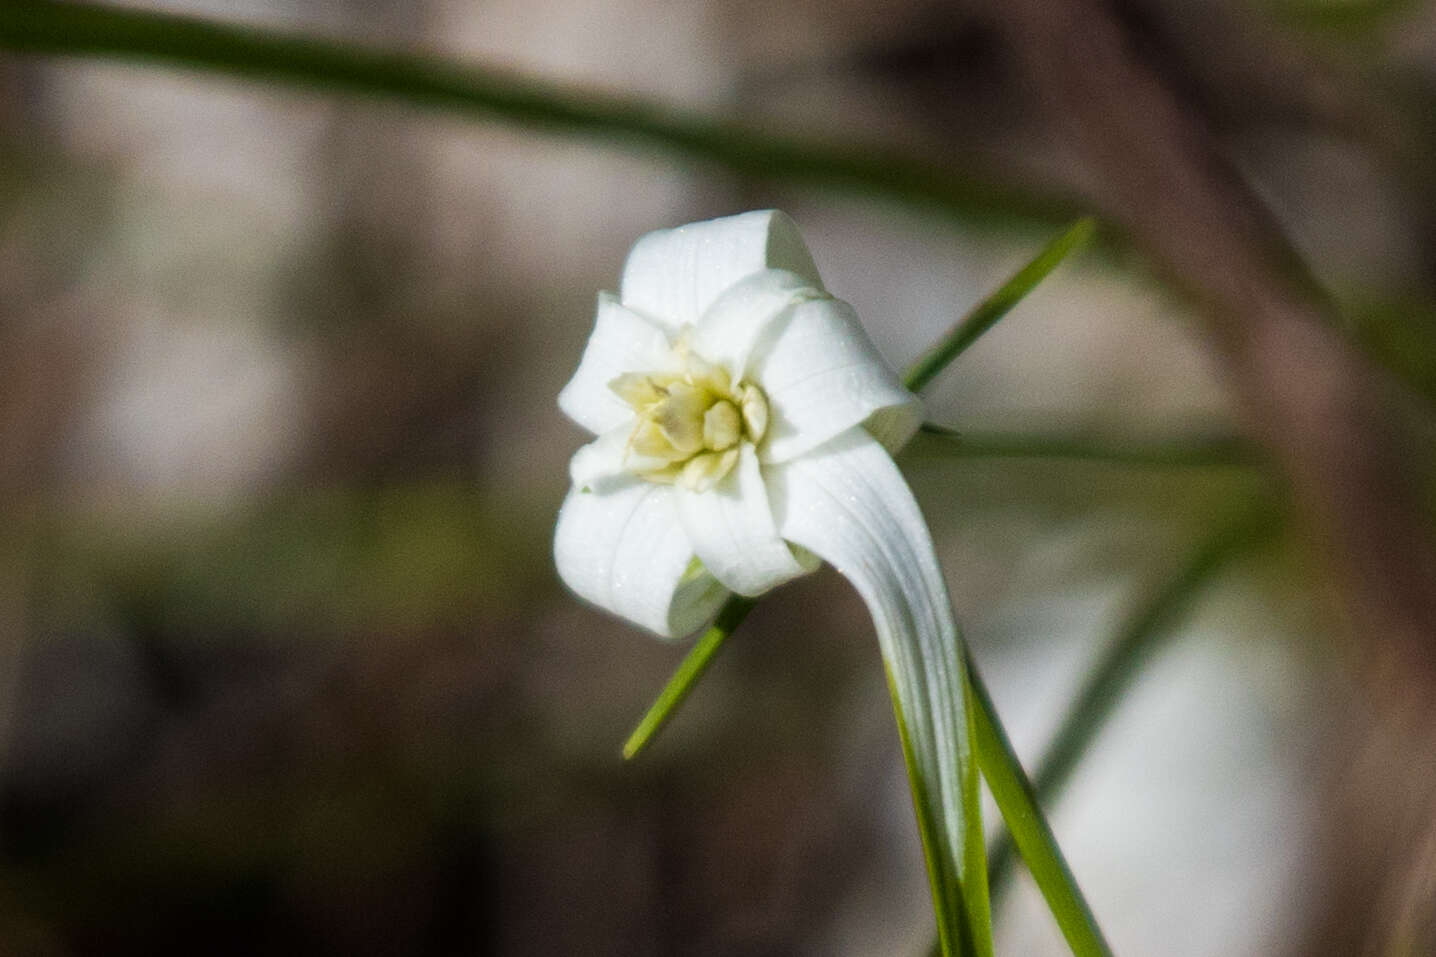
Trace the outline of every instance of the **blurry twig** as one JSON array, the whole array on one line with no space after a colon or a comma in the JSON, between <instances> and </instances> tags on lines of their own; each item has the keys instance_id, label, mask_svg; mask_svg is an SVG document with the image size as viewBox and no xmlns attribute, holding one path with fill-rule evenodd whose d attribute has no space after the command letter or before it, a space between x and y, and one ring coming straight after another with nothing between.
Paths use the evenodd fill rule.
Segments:
<instances>
[{"instance_id":1,"label":"blurry twig","mask_svg":"<svg viewBox=\"0 0 1436 957\"><path fill-rule=\"evenodd\" d=\"M1339 333L1334 309L1254 190L1222 152L1205 118L1175 93L1154 62L1147 61L1116 8L1099 0L1005 0L988 7L1008 38L1024 74L1087 167L1094 204L1202 306L1200 319L1253 428L1288 480L1336 571L1376 693L1368 696L1390 728L1374 736L1387 737L1419 715L1429 738L1436 713L1417 702L1436 700L1436 539L1419 469L1420 427L1411 421L1396 383ZM1331 915L1316 937L1325 953L1383 951L1391 941L1373 904L1373 886L1399 894L1412 837L1398 815L1337 806L1331 832L1342 837L1323 872L1334 875L1326 893ZM1388 792L1436 794L1429 776L1406 761L1390 763Z\"/></svg>"},{"instance_id":2,"label":"blurry twig","mask_svg":"<svg viewBox=\"0 0 1436 957\"><path fill-rule=\"evenodd\" d=\"M1258 435L1291 480L1304 506L1330 539L1367 633L1396 649L1436 681L1436 552L1429 518L1408 471L1413 436L1401 433L1390 381L1336 332L1333 308L1257 196L1220 152L1207 128L1134 50L1113 10L1093 0L1016 0L994 6L1031 82L1092 171L1095 202L1201 304L1206 327Z\"/></svg>"},{"instance_id":3,"label":"blurry twig","mask_svg":"<svg viewBox=\"0 0 1436 957\"><path fill-rule=\"evenodd\" d=\"M442 59L362 47L167 14L43 0L0 3L0 48L33 53L86 56L162 64L389 99L458 114L489 117L547 130L594 134L638 143L709 162L761 179L791 179L883 195L970 221L1002 217L1004 221L1048 224L1070 218L1076 207L1068 196L1006 182L998 170L957 172L869 146L786 137L637 100L565 88L497 70L456 64Z\"/></svg>"}]
</instances>

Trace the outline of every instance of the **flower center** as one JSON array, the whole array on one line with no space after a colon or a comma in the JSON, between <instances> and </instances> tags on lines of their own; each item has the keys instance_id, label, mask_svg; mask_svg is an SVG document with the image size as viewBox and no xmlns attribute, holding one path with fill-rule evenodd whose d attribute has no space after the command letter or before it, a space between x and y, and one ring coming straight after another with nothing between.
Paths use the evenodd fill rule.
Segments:
<instances>
[{"instance_id":1,"label":"flower center","mask_svg":"<svg viewBox=\"0 0 1436 957\"><path fill-rule=\"evenodd\" d=\"M696 491L705 491L722 479L736 466L742 442L759 443L768 429L768 403L762 391L753 383L733 382L728 370L691 353L682 339L674 349L676 371L623 374L611 382L608 387L634 409L637 420L625 450L624 467L649 481L679 484Z\"/></svg>"}]
</instances>

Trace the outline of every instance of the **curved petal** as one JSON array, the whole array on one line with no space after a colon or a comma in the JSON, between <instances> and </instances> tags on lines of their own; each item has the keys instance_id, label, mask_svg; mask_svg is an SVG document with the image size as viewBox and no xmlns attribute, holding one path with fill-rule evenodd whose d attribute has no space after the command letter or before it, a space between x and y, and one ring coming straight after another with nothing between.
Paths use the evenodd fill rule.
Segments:
<instances>
[{"instance_id":1,"label":"curved petal","mask_svg":"<svg viewBox=\"0 0 1436 957\"><path fill-rule=\"evenodd\" d=\"M751 352L770 324L784 318L786 310L804 301L832 298L808 278L786 270L769 269L753 274L731 286L719 296L703 314L693 332L690 344L697 355L726 369L735 383L744 376Z\"/></svg>"},{"instance_id":2,"label":"curved petal","mask_svg":"<svg viewBox=\"0 0 1436 957\"><path fill-rule=\"evenodd\" d=\"M670 332L695 323L723 291L752 273L767 269L781 269L796 273L821 289L821 279L793 220L780 211L766 209L649 233L638 240L625 263L620 289L622 302L664 324Z\"/></svg>"},{"instance_id":3,"label":"curved petal","mask_svg":"<svg viewBox=\"0 0 1436 957\"><path fill-rule=\"evenodd\" d=\"M582 491L607 480L622 478L626 480L633 475L633 468L655 467L660 468L667 464L666 460L653 460L646 457L635 457L630 445L632 423L628 422L602 434L595 440L581 447L571 459L569 468L570 478L574 486Z\"/></svg>"},{"instance_id":4,"label":"curved petal","mask_svg":"<svg viewBox=\"0 0 1436 957\"><path fill-rule=\"evenodd\" d=\"M851 582L869 609L890 677L913 779L915 802L925 845L934 840L944 852L937 857L956 864L959 873L941 876L933 882L940 916L954 922L965 892L987 894L981 821L967 818L964 807L977 808L977 774L967 718L966 685L961 644L926 523L906 483L884 448L861 429L854 428L808 455L768 468L769 487L783 537L823 557ZM989 944L978 952L990 952L990 926L972 930Z\"/></svg>"},{"instance_id":5,"label":"curved petal","mask_svg":"<svg viewBox=\"0 0 1436 957\"><path fill-rule=\"evenodd\" d=\"M664 637L682 637L702 627L727 597L726 589L694 562L694 553L679 518L672 488L635 479L610 485L603 492L571 489L558 515L554 549L555 562L562 580L582 598Z\"/></svg>"},{"instance_id":6,"label":"curved petal","mask_svg":"<svg viewBox=\"0 0 1436 957\"><path fill-rule=\"evenodd\" d=\"M707 569L727 588L744 595L758 595L817 566L812 560L802 564L779 535L769 503L761 468L751 444L743 443L737 464L727 476L711 489L701 492L675 486L679 514L696 553Z\"/></svg>"},{"instance_id":7,"label":"curved petal","mask_svg":"<svg viewBox=\"0 0 1436 957\"><path fill-rule=\"evenodd\" d=\"M633 410L608 388L611 382L625 372L652 372L663 368L672 361L669 341L664 332L643 317L626 308L610 293L599 293L594 329L575 373L559 394L558 403L561 410L576 422L594 434L604 433L632 419Z\"/></svg>"},{"instance_id":8,"label":"curved petal","mask_svg":"<svg viewBox=\"0 0 1436 957\"><path fill-rule=\"evenodd\" d=\"M790 310L785 322L773 323L754 349L749 378L756 381L766 393L772 417L770 430L760 451L764 463L782 462L801 455L859 423L887 449L894 452L910 438L922 418L920 401L900 384L864 331L851 306L841 300L827 299L799 303Z\"/></svg>"}]
</instances>

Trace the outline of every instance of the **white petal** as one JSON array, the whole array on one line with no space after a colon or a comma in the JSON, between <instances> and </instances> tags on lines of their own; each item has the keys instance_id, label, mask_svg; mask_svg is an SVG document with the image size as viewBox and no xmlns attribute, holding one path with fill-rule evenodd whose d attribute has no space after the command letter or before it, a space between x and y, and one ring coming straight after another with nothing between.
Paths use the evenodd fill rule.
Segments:
<instances>
[{"instance_id":1,"label":"white petal","mask_svg":"<svg viewBox=\"0 0 1436 957\"><path fill-rule=\"evenodd\" d=\"M748 275L766 269L783 269L800 275L821 289L821 279L794 222L776 209L746 213L649 233L638 240L626 260L620 291L623 303L665 324L672 332L684 325L694 325L722 292Z\"/></svg>"},{"instance_id":2,"label":"white petal","mask_svg":"<svg viewBox=\"0 0 1436 957\"><path fill-rule=\"evenodd\" d=\"M716 611L728 594L711 575L693 565L694 553L679 518L672 488L632 478L625 482L609 483L603 491L571 490L560 511L556 528L554 553L559 575L580 597L664 637L682 637L700 628Z\"/></svg>"},{"instance_id":3,"label":"white petal","mask_svg":"<svg viewBox=\"0 0 1436 957\"><path fill-rule=\"evenodd\" d=\"M660 467L667 463L641 460L634 463L629 445L632 429L631 421L603 434L578 450L570 461L569 471L572 484L580 490L611 479L621 478L626 479L632 475L629 465Z\"/></svg>"},{"instance_id":4,"label":"white petal","mask_svg":"<svg viewBox=\"0 0 1436 957\"><path fill-rule=\"evenodd\" d=\"M727 369L735 382L743 377L751 351L771 323L784 320L789 309L804 301L831 298L807 277L789 271L770 269L755 273L731 286L719 296L704 313L694 330L690 343L696 354Z\"/></svg>"},{"instance_id":5,"label":"white petal","mask_svg":"<svg viewBox=\"0 0 1436 957\"><path fill-rule=\"evenodd\" d=\"M772 323L754 350L749 376L766 392L771 412L770 430L761 450L763 462L781 462L800 455L860 423L889 450L896 451L910 438L920 422L921 408L918 398L905 389L867 336L850 305L840 300L826 299L800 303L790 310L786 321Z\"/></svg>"},{"instance_id":6,"label":"white petal","mask_svg":"<svg viewBox=\"0 0 1436 957\"><path fill-rule=\"evenodd\" d=\"M760 466L750 443L743 443L737 466L719 483L708 491L696 492L679 486L675 487L679 513L696 553L707 569L727 588L744 595L758 595L815 567L813 563L801 564L779 535L769 503Z\"/></svg>"},{"instance_id":7,"label":"white petal","mask_svg":"<svg viewBox=\"0 0 1436 957\"><path fill-rule=\"evenodd\" d=\"M671 361L669 341L663 331L641 316L626 308L610 293L599 293L595 326L576 371L559 395L558 406L573 420L594 434L604 433L633 418L633 410L608 387L611 382L626 372L652 372L663 368Z\"/></svg>"},{"instance_id":8,"label":"white petal","mask_svg":"<svg viewBox=\"0 0 1436 957\"><path fill-rule=\"evenodd\" d=\"M924 519L903 477L883 447L857 427L808 455L768 468L770 489L783 537L821 556L845 576L861 595L871 615L922 779L941 793L932 795L938 818L935 822L951 860L962 862L965 828L981 823L964 821L961 790L977 786L974 778L963 771L971 768L962 651L945 584Z\"/></svg>"}]
</instances>

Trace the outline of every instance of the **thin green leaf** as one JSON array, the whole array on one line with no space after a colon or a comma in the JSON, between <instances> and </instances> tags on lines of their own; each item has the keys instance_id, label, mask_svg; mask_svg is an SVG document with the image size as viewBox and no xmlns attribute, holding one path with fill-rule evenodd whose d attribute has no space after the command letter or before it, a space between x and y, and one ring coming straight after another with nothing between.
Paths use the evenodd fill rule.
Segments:
<instances>
[{"instance_id":1,"label":"thin green leaf","mask_svg":"<svg viewBox=\"0 0 1436 957\"><path fill-rule=\"evenodd\" d=\"M973 953L989 955L993 952L991 933L991 909L987 878L986 851L982 844L980 793L976 773L968 774L969 786L962 787L962 806L968 822L970 839L964 845L961 862L952 861L944 854L938 815L934 811L904 714L901 693L890 667L885 669L892 703L930 887L937 912L938 935L933 950L942 957L964 957ZM966 887L956 873L958 864L976 877L969 884L981 880L981 886ZM975 938L974 926L984 929L982 946ZM975 843L982 856L974 863L970 848ZM971 705L967 709L970 730ZM970 751L975 754L975 748L969 743Z\"/></svg>"},{"instance_id":2,"label":"thin green leaf","mask_svg":"<svg viewBox=\"0 0 1436 957\"><path fill-rule=\"evenodd\" d=\"M1172 577L1162 582L1123 624L1115 640L1091 670L1073 704L1038 764L1033 779L1037 800L1048 805L1055 800L1122 696L1162 644L1198 595L1233 557L1267 538L1277 528L1278 516L1268 507L1252 507L1200 545ZM1010 874L1014 850L1010 835L1000 835L990 856L990 878L995 894L1000 896Z\"/></svg>"},{"instance_id":3,"label":"thin green leaf","mask_svg":"<svg viewBox=\"0 0 1436 957\"><path fill-rule=\"evenodd\" d=\"M971 768L962 794L964 819L968 822L967 838L963 848L963 872L966 876L962 889L969 918L975 926L975 949L978 954L990 957L995 951L992 921L992 904L986 841L982 825L980 751L977 706L968 670L970 659L964 643L961 664L963 694L968 732Z\"/></svg>"},{"instance_id":4,"label":"thin green leaf","mask_svg":"<svg viewBox=\"0 0 1436 957\"><path fill-rule=\"evenodd\" d=\"M709 629L702 635L689 651L623 746L622 752L624 759L632 759L650 743L685 699L734 630L739 626L756 604L756 600L734 595L725 602Z\"/></svg>"},{"instance_id":5,"label":"thin green leaf","mask_svg":"<svg viewBox=\"0 0 1436 957\"><path fill-rule=\"evenodd\" d=\"M974 727L979 765L1012 836L1072 951L1078 957L1110 957L1111 952L1059 848L1039 805L1037 798L1006 735L986 688L969 654L967 668L975 714Z\"/></svg>"},{"instance_id":6,"label":"thin green leaf","mask_svg":"<svg viewBox=\"0 0 1436 957\"><path fill-rule=\"evenodd\" d=\"M920 434L942 444L943 454L965 458L1002 458L1059 459L1141 467L1250 468L1261 463L1257 450L1238 436L1217 435L1188 439L1141 441L1058 435L1038 435L984 431L959 431L924 422Z\"/></svg>"},{"instance_id":7,"label":"thin green leaf","mask_svg":"<svg viewBox=\"0 0 1436 957\"><path fill-rule=\"evenodd\" d=\"M461 65L441 59L366 48L163 13L45 0L0 2L0 47L23 52L99 57L183 67L265 81L389 99L420 107L547 130L573 132L630 142L713 163L761 180L788 179L881 195L960 220L1045 226L1068 218L1077 205L1068 197L1005 184L995 171L957 175L952 170L872 147L781 136L635 99L585 93L495 70Z\"/></svg>"},{"instance_id":8,"label":"thin green leaf","mask_svg":"<svg viewBox=\"0 0 1436 957\"><path fill-rule=\"evenodd\" d=\"M978 304L908 370L903 377L904 384L914 392L920 391L942 370L975 342L1029 293L1069 255L1086 244L1096 232L1096 221L1089 216L1077 221L1040 251L1038 255L995 291Z\"/></svg>"}]
</instances>

